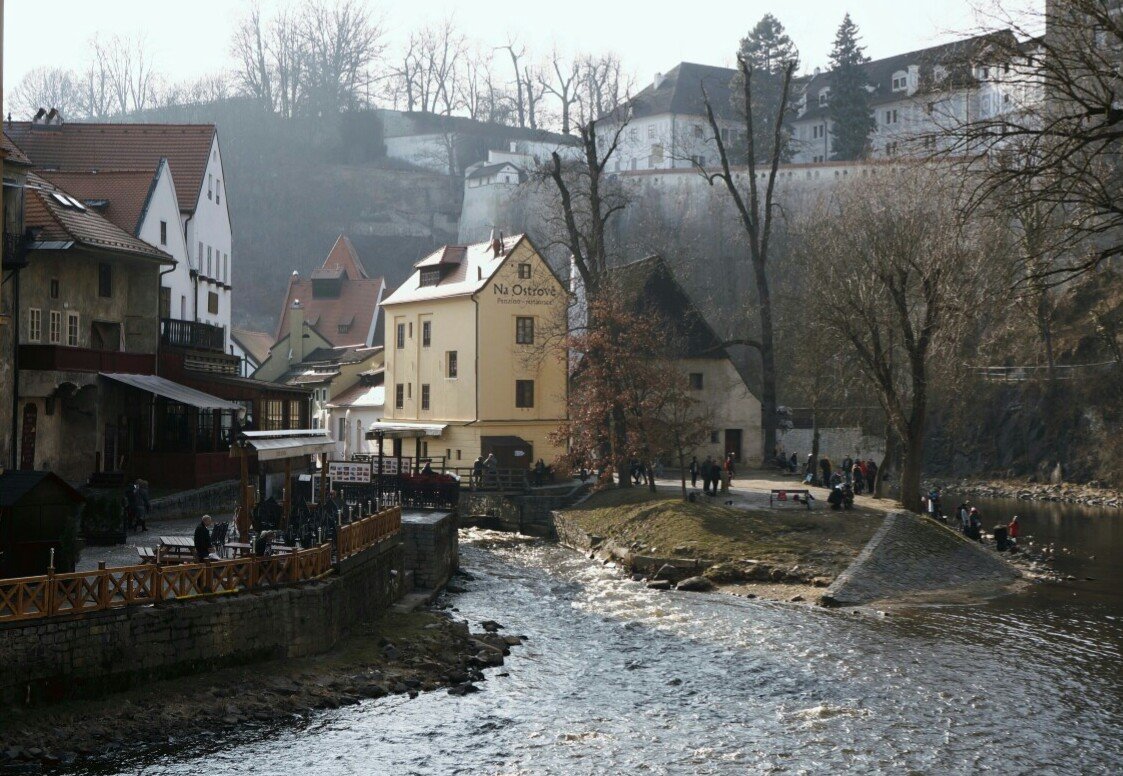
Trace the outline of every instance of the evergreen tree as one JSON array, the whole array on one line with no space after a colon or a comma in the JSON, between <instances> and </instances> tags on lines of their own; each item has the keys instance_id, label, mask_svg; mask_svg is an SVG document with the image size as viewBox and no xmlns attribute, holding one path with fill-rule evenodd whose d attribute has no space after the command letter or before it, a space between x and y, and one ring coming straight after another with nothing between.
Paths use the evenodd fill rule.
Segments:
<instances>
[{"instance_id":1,"label":"evergreen tree","mask_svg":"<svg viewBox=\"0 0 1123 776\"><path fill-rule=\"evenodd\" d=\"M876 125L869 103L867 85L861 65L868 61L863 47L859 45L859 33L848 12L839 27L830 57L831 68L831 81L828 108L828 115L832 124L831 132L833 143L831 159L838 162L863 158L867 150L868 140Z\"/></svg>"},{"instance_id":2,"label":"evergreen tree","mask_svg":"<svg viewBox=\"0 0 1123 776\"><path fill-rule=\"evenodd\" d=\"M799 52L778 19L771 14L765 14L740 42L739 54L752 68L751 87L754 149L757 162L771 159L774 126L779 112L785 68L789 63L795 62L798 69ZM739 72L734 78L732 86L732 99L738 115L743 112L743 75ZM791 156L785 134L781 158L786 162ZM782 108L786 114L791 108L790 103Z\"/></svg>"}]
</instances>

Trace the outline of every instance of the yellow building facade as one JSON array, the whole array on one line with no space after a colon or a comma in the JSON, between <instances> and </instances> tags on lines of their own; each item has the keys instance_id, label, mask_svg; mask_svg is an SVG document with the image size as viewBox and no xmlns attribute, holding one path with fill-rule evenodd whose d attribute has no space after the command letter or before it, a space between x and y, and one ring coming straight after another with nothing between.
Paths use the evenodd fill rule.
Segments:
<instances>
[{"instance_id":1,"label":"yellow building facade","mask_svg":"<svg viewBox=\"0 0 1123 776\"><path fill-rule=\"evenodd\" d=\"M385 421L428 428L416 451L423 456L446 457L449 466L471 466L477 456L494 453L501 467L528 467L540 458L550 465L565 449L549 438L566 416L567 371L563 337L568 299L567 290L527 237L516 236L468 246L446 246L418 262L410 278L382 302L385 327Z\"/></svg>"}]
</instances>

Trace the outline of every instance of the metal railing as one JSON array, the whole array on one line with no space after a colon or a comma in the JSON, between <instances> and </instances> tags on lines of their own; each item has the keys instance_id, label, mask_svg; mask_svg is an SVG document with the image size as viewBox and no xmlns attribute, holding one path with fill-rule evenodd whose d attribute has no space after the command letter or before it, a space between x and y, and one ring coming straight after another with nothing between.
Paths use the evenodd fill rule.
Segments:
<instances>
[{"instance_id":1,"label":"metal railing","mask_svg":"<svg viewBox=\"0 0 1123 776\"><path fill-rule=\"evenodd\" d=\"M530 472L524 469L514 468L501 468L489 473L486 467L481 474L477 474L473 467L458 467L447 470L459 476L462 488L472 491L522 492L529 490L530 484Z\"/></svg>"},{"instance_id":2,"label":"metal railing","mask_svg":"<svg viewBox=\"0 0 1123 776\"><path fill-rule=\"evenodd\" d=\"M164 318L160 319L160 334L162 343L168 346L225 352L225 328L199 322Z\"/></svg>"},{"instance_id":3,"label":"metal railing","mask_svg":"<svg viewBox=\"0 0 1123 776\"><path fill-rule=\"evenodd\" d=\"M1020 366L998 366L976 367L972 370L976 375L989 382L1023 382L1031 380L1048 378L1050 368L1046 365L1022 365ZM1116 361L1083 364L1057 365L1052 366L1054 380L1069 380L1076 379L1089 372L1106 372L1116 367Z\"/></svg>"}]
</instances>

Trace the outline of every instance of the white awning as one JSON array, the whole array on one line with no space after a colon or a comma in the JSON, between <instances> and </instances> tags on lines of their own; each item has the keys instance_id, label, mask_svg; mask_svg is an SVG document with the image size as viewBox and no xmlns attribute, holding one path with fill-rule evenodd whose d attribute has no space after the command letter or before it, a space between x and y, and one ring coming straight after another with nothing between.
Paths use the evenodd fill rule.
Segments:
<instances>
[{"instance_id":1,"label":"white awning","mask_svg":"<svg viewBox=\"0 0 1123 776\"><path fill-rule=\"evenodd\" d=\"M273 460L298 457L320 453L328 453L336 451L336 442L326 430L280 430L276 431L245 431L240 436L240 441L247 448L255 451L260 461ZM237 455L233 448L230 455Z\"/></svg>"},{"instance_id":2,"label":"white awning","mask_svg":"<svg viewBox=\"0 0 1123 776\"><path fill-rule=\"evenodd\" d=\"M365 435L368 440L377 440L379 433L383 438L392 439L430 437L440 437L448 424L429 424L388 421L378 421L370 423Z\"/></svg>"},{"instance_id":3,"label":"white awning","mask_svg":"<svg viewBox=\"0 0 1123 776\"><path fill-rule=\"evenodd\" d=\"M111 373L99 373L104 377L140 390L155 394L176 402L202 409L223 410L238 410L243 409L240 404L213 396L155 375Z\"/></svg>"}]
</instances>

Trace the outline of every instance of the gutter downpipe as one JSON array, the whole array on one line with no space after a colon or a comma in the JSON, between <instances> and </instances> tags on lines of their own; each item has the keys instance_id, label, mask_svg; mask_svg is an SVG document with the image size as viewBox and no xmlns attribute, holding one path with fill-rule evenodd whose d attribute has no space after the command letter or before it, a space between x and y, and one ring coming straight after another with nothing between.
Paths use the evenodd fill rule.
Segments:
<instances>
[{"instance_id":1,"label":"gutter downpipe","mask_svg":"<svg viewBox=\"0 0 1123 776\"><path fill-rule=\"evenodd\" d=\"M20 390L19 385L20 372L19 367L19 346L21 313L20 308L20 271L18 267L11 272L11 279L13 283L13 330L12 363L13 381L10 432L10 469L14 471L18 469L19 459L17 450L19 442L17 434L19 421L18 415Z\"/></svg>"}]
</instances>

